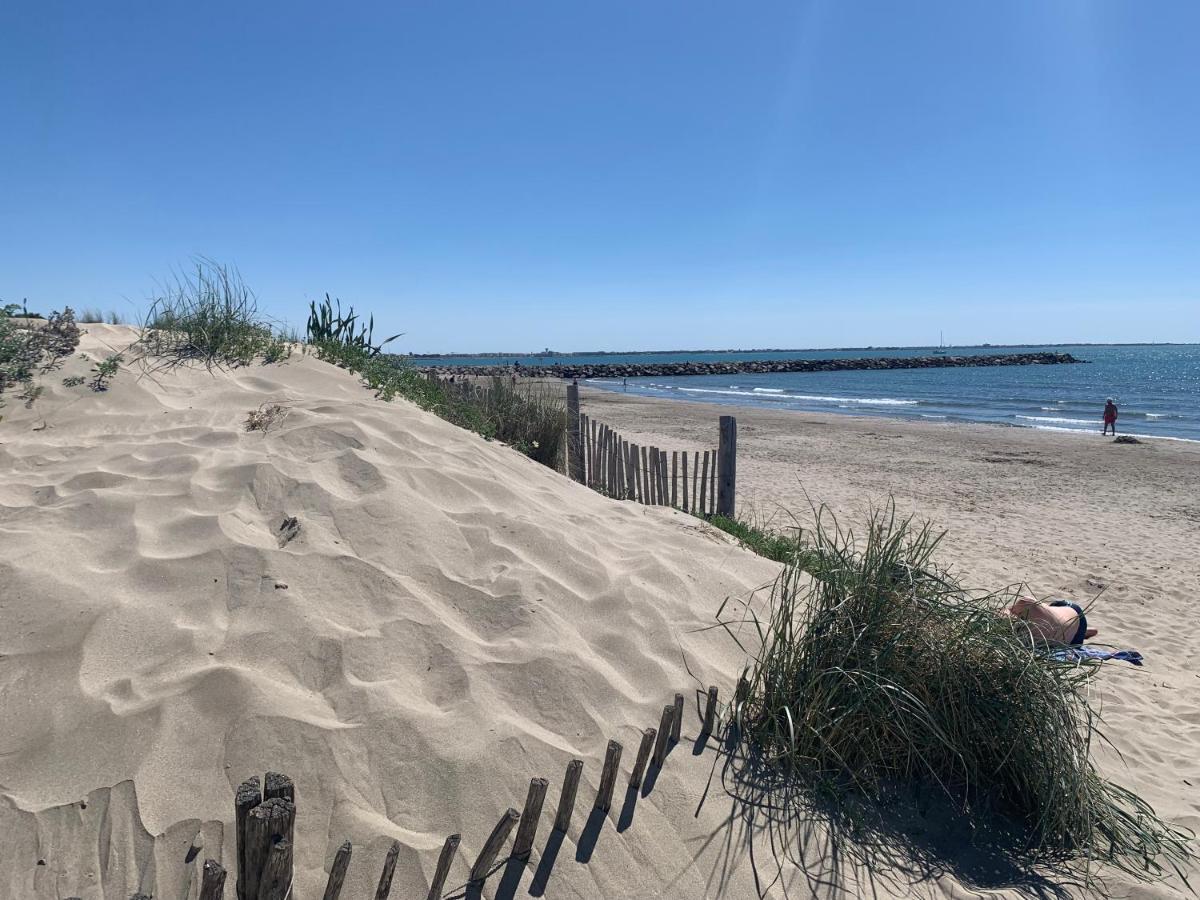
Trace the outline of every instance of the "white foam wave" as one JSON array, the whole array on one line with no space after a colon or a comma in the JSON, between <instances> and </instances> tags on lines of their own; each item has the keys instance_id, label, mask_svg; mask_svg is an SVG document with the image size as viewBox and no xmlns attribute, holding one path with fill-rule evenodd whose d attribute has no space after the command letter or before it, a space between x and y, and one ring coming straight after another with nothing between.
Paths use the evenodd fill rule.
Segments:
<instances>
[{"instance_id":1,"label":"white foam wave","mask_svg":"<svg viewBox=\"0 0 1200 900\"><path fill-rule=\"evenodd\" d=\"M838 397L816 395L788 394L772 389L754 389L749 391L708 388L697 388L680 387L672 389L687 393L727 395L789 400L794 400L840 404L873 405L885 406L900 405L917 405L920 401L907 399Z\"/></svg>"},{"instance_id":2,"label":"white foam wave","mask_svg":"<svg viewBox=\"0 0 1200 900\"><path fill-rule=\"evenodd\" d=\"M1037 416L1033 416L1017 415L1016 418L1036 422L1063 424L1096 425L1096 420L1086 419L1079 419L1063 417Z\"/></svg>"}]
</instances>

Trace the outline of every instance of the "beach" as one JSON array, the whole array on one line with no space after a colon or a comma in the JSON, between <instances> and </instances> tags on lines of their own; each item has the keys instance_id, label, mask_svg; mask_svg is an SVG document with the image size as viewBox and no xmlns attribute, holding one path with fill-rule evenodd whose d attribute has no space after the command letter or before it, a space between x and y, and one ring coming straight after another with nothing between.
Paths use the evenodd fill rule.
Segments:
<instances>
[{"instance_id":1,"label":"beach","mask_svg":"<svg viewBox=\"0 0 1200 900\"><path fill-rule=\"evenodd\" d=\"M810 504L826 505L844 525L861 526L870 508L894 498L898 514L926 519L947 532L938 555L970 586L991 590L1022 583L1038 597L1064 597L1088 607L1089 624L1101 630L1095 641L1140 651L1147 660L1142 670L1124 664L1108 665L1100 682L1106 733L1123 760L1111 748L1095 747L1106 774L1143 794L1165 816L1195 829L1200 825L1200 766L1195 749L1200 743L1200 619L1195 612L1200 573L1200 443L1148 439L1137 445L1117 444L1097 433L1089 435L984 425L928 423L849 415L767 411L723 405L640 398L586 387L581 390L583 411L633 440L667 450L716 448L718 416L736 414L738 426L737 481L738 517L769 525L811 524Z\"/></svg>"},{"instance_id":2,"label":"beach","mask_svg":"<svg viewBox=\"0 0 1200 900\"><path fill-rule=\"evenodd\" d=\"M425 896L446 836L462 834L446 890L457 890L504 810L522 807L531 778L550 783L531 859L506 862L472 897L916 897L1023 896L1030 873L973 864L972 838L948 820L918 822L943 841L934 865L865 868L833 850L820 823L796 822L784 843L728 794L717 743L700 732L708 684L730 697L746 656L715 620L763 594L781 568L684 512L608 499L502 444L457 427L404 400L380 401L351 373L298 351L278 363L209 368L136 358L131 327L89 324L77 349L25 404L7 395L0 427L0 722L0 898L196 900L205 858L236 868L233 792L246 778L282 771L296 782L295 896L318 896L342 841L355 846L343 897L371 896L392 843L397 847L392 896ZM1198 826L1200 698L1190 601L1197 591L1197 448L1176 441L1128 446L1040 432L759 411L643 399L584 389L584 410L634 438L669 450L715 446L717 415L738 412L740 515L783 523L782 512L824 501L850 526L886 498L951 530L940 557L981 588L1027 580L1032 591L1088 601L1103 638L1146 654L1146 668L1106 664L1100 682L1113 750L1094 748L1104 773L1141 793L1170 821ZM640 741L679 692L685 698L680 740L639 790L626 789ZM583 761L578 801L566 832L550 831L569 760ZM1148 885L1100 871L1111 896L1175 897L1179 879ZM611 810L593 810L609 740L624 746ZM122 350L128 354L102 387L94 389L96 365ZM1054 874L1059 895L1088 896L1076 877ZM275 410L264 428L249 427L266 410Z\"/></svg>"}]
</instances>

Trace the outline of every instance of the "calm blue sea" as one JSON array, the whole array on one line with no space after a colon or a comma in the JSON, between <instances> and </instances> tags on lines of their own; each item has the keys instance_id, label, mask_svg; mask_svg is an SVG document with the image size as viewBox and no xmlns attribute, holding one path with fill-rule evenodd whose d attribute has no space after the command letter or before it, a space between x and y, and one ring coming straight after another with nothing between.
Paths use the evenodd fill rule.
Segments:
<instances>
[{"instance_id":1,"label":"calm blue sea","mask_svg":"<svg viewBox=\"0 0 1200 900\"><path fill-rule=\"evenodd\" d=\"M787 409L944 421L964 421L1053 430L1098 431L1105 398L1114 397L1120 409L1118 432L1149 437L1200 440L1200 344L1164 346L1074 346L1019 349L1069 352L1090 364L1072 365L829 372L750 375L630 378L627 390L632 394L677 399ZM571 363L618 363L745 360L782 358L893 357L930 355L929 347L898 350L833 351L820 350L773 353L676 353L569 357ZM1014 352L1007 347L946 349L953 355ZM443 359L457 365L498 363L495 357ZM521 357L522 365L556 362L553 358ZM622 384L596 380L593 386L624 391Z\"/></svg>"}]
</instances>

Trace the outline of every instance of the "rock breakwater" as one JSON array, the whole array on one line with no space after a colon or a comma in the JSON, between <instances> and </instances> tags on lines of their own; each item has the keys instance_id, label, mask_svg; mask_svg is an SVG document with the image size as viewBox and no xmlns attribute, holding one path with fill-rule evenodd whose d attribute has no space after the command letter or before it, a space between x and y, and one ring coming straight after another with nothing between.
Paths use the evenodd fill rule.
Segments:
<instances>
[{"instance_id":1,"label":"rock breakwater","mask_svg":"<svg viewBox=\"0 0 1200 900\"><path fill-rule=\"evenodd\" d=\"M576 379L639 377L643 376L668 377L694 375L725 375L767 373L996 366L1075 364L1084 362L1067 353L1031 352L1031 353L946 356L851 358L823 359L744 360L717 362L694 361L671 363L560 364L539 366L419 366L420 371L448 375L482 376L519 374L524 377Z\"/></svg>"}]
</instances>

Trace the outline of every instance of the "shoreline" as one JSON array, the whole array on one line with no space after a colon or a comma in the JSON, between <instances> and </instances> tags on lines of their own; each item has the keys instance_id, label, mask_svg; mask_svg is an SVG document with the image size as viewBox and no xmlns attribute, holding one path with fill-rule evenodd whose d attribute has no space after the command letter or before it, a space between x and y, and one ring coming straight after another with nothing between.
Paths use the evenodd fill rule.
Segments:
<instances>
[{"instance_id":1,"label":"shoreline","mask_svg":"<svg viewBox=\"0 0 1200 900\"><path fill-rule=\"evenodd\" d=\"M942 426L977 426L1024 432L1081 436L1098 435L1102 420L1097 416L1095 429L1072 428L1050 425L1028 425L1007 422L974 420L940 415L903 416L889 410L875 412L868 409L837 410L817 410L752 404L734 401L719 401L693 398L689 396L663 397L621 390L619 385L607 388L601 380L580 384L581 390L664 403L700 404L728 410L736 410L784 415L790 414L823 417L881 420L919 425ZM1200 444L1200 438L1152 434L1135 431L1121 431L1118 436L1130 436L1146 442L1168 441L1189 444ZM540 381L568 381L564 379L547 379L539 376L529 378L529 382Z\"/></svg>"}]
</instances>

